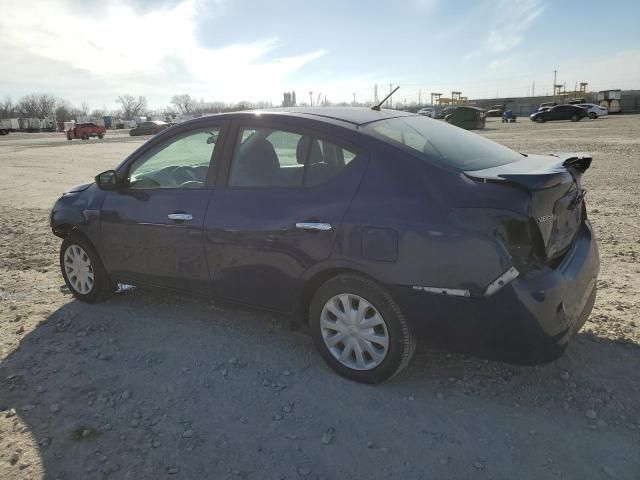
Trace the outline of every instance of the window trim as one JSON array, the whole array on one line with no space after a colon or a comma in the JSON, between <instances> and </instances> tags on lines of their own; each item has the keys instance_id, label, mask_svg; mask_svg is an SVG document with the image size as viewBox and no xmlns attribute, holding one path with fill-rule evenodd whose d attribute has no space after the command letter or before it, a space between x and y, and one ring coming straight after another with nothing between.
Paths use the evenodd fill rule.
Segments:
<instances>
[{"instance_id":1,"label":"window trim","mask_svg":"<svg viewBox=\"0 0 640 480\"><path fill-rule=\"evenodd\" d=\"M122 191L131 192L177 191L193 191L210 190L214 188L215 180L219 170L221 161L223 159L224 145L228 128L228 122L217 122L210 125L202 126L195 128L181 128L166 138L155 137L145 144L141 147L141 151L137 151L117 170L119 175L123 178L128 179L130 175L130 171L133 165L141 159L147 160L162 150L168 145L181 139L198 133L211 131L209 130L219 128L218 141L215 145L210 158L206 178L203 186L199 188L181 188L165 187L132 189L127 185L121 188ZM215 159L220 159L217 163ZM155 142L151 144L148 142Z\"/></svg>"},{"instance_id":2,"label":"window trim","mask_svg":"<svg viewBox=\"0 0 640 480\"><path fill-rule=\"evenodd\" d=\"M232 190L303 190L315 188L325 184L335 177L331 177L319 183L306 186L304 182L306 178L306 160L304 167L302 184L293 186L236 186L230 185L231 167L239 136L242 129L260 128L278 130L298 135L308 135L318 140L327 142L354 153L354 159L341 170L347 169L356 158L368 156L365 148L336 135L329 134L320 129L292 125L288 123L255 117L248 119L233 119L227 136L230 140L226 143L223 156L225 160L220 168L219 174L217 178L216 187Z\"/></svg>"}]
</instances>

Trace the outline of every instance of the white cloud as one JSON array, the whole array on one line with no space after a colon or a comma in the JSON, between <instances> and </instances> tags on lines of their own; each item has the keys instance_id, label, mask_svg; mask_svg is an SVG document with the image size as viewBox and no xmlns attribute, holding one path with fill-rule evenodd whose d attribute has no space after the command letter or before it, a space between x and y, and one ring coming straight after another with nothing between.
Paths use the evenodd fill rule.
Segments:
<instances>
[{"instance_id":1,"label":"white cloud","mask_svg":"<svg viewBox=\"0 0 640 480\"><path fill-rule=\"evenodd\" d=\"M479 49L469 52L462 58L466 61L484 55L494 56L506 53L520 45L526 32L545 9L545 5L539 0L502 0L492 3L491 14L492 21L488 31L486 39Z\"/></svg>"},{"instance_id":2,"label":"white cloud","mask_svg":"<svg viewBox=\"0 0 640 480\"><path fill-rule=\"evenodd\" d=\"M134 10L122 0L102 2L99 9L79 10L77 1L74 5L65 0L21 2L6 0L0 3L0 51L12 53L0 59L4 89L50 91L51 79L60 79L67 76L69 81L64 93L73 97L94 98L101 95L101 102L111 104L116 95L128 92L138 95L147 95L152 102L166 104L172 94L186 92L209 99L240 100L268 99L279 93L288 76L309 62L326 54L322 49L281 58L273 58L278 46L276 37L250 43L229 45L214 49L202 47L196 37L196 21L201 12L197 0L183 0L176 5Z\"/></svg>"}]
</instances>

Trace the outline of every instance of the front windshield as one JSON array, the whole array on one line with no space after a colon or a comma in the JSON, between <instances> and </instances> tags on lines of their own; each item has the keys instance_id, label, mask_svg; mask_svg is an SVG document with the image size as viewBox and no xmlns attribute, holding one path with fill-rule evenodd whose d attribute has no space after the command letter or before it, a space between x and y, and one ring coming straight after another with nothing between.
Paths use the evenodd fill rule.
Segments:
<instances>
[{"instance_id":1,"label":"front windshield","mask_svg":"<svg viewBox=\"0 0 640 480\"><path fill-rule=\"evenodd\" d=\"M409 148L413 153L417 153L426 160L465 171L481 170L514 162L521 159L523 155L497 143L458 127L452 126L440 121L421 116L407 116L394 118L373 122L365 126L365 130Z\"/></svg>"}]
</instances>

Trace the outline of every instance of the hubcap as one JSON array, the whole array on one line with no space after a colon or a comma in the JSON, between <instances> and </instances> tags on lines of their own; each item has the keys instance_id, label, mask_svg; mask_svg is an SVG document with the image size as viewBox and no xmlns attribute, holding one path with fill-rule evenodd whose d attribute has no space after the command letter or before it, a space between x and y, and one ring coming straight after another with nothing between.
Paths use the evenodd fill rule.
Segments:
<instances>
[{"instance_id":1,"label":"hubcap","mask_svg":"<svg viewBox=\"0 0 640 480\"><path fill-rule=\"evenodd\" d=\"M320 325L323 339L330 353L342 364L349 368L357 370L370 370L381 364L386 357L389 345L389 336L386 323L381 315L373 305L365 299L357 295L351 294L341 294L333 297L327 301L321 312Z\"/></svg>"},{"instance_id":2,"label":"hubcap","mask_svg":"<svg viewBox=\"0 0 640 480\"><path fill-rule=\"evenodd\" d=\"M70 245L66 250L64 256L64 266L66 275L73 288L79 293L85 295L91 292L94 284L94 272L89 257L83 248L77 245Z\"/></svg>"}]
</instances>

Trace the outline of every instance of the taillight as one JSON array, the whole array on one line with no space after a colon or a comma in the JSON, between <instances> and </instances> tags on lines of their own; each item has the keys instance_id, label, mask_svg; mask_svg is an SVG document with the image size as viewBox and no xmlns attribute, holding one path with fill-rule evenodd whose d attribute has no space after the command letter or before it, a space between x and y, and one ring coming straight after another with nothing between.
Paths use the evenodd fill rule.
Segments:
<instances>
[{"instance_id":1,"label":"taillight","mask_svg":"<svg viewBox=\"0 0 640 480\"><path fill-rule=\"evenodd\" d=\"M518 271L523 272L536 263L536 257L540 254L539 250L542 240L537 229L529 219L515 219L511 218L503 221L499 226L495 234L501 241L509 253L511 257L513 265Z\"/></svg>"}]
</instances>

